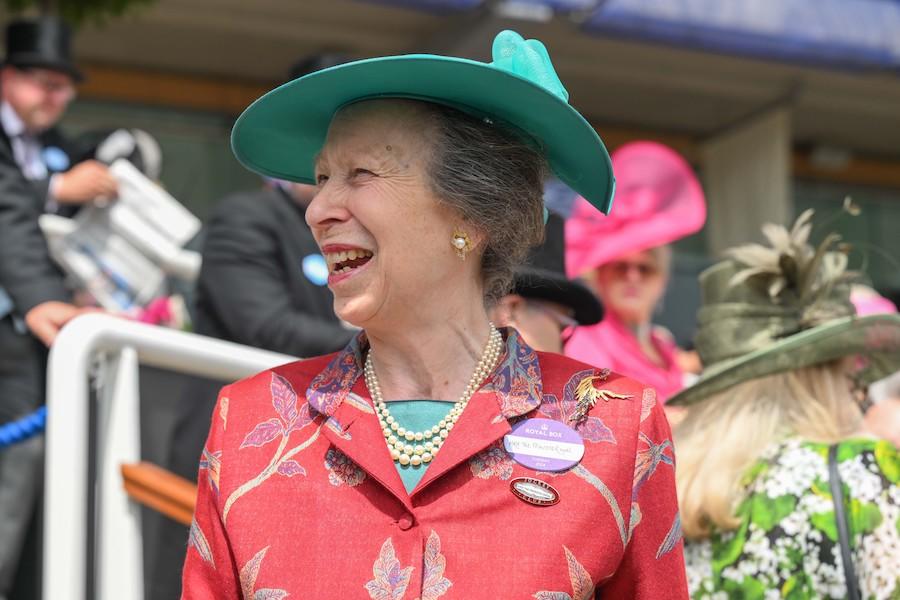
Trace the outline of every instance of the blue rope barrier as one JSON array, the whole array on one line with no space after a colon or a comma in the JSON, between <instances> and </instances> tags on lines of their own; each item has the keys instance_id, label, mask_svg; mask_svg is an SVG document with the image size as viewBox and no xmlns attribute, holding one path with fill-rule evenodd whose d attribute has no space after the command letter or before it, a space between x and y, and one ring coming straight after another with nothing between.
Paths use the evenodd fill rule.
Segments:
<instances>
[{"instance_id":1,"label":"blue rope barrier","mask_svg":"<svg viewBox=\"0 0 900 600\"><path fill-rule=\"evenodd\" d=\"M4 448L25 440L43 431L45 427L47 410L46 406L42 406L32 413L16 420L0 426L0 449Z\"/></svg>"}]
</instances>

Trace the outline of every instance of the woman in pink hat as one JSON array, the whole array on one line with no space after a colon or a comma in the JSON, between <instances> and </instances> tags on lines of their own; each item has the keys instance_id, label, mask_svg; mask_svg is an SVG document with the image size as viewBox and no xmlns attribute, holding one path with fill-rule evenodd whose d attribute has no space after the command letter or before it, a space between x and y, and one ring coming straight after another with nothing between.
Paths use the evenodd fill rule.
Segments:
<instances>
[{"instance_id":1,"label":"woman in pink hat","mask_svg":"<svg viewBox=\"0 0 900 600\"><path fill-rule=\"evenodd\" d=\"M566 227L566 266L569 277L582 277L605 305L605 317L598 325L577 328L566 346L566 354L579 360L626 374L655 388L663 401L683 388L684 375L677 359L677 348L670 334L651 323L654 310L665 293L672 254L668 244L699 230L705 222L706 210L703 191L691 168L676 152L658 143L642 141L625 145L612 154L613 170L617 180L614 211L609 216L593 214L588 203L580 197Z\"/></svg>"}]
</instances>

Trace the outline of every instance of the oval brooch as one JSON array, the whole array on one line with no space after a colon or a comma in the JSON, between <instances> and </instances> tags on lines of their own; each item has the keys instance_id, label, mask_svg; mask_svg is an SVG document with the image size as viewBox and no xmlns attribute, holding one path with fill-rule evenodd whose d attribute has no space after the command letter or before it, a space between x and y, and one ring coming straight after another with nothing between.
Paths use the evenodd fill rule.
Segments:
<instances>
[{"instance_id":1,"label":"oval brooch","mask_svg":"<svg viewBox=\"0 0 900 600\"><path fill-rule=\"evenodd\" d=\"M559 493L551 486L547 483L537 479L525 477L519 477L511 481L510 488L513 494L518 498L524 502L538 506L550 506L559 502Z\"/></svg>"}]
</instances>

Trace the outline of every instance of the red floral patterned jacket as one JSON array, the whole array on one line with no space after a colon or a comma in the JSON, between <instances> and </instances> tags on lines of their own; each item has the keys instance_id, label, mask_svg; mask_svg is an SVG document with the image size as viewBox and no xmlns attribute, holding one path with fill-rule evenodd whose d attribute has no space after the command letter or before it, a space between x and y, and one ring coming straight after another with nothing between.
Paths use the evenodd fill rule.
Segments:
<instances>
[{"instance_id":1,"label":"red floral patterned jacket","mask_svg":"<svg viewBox=\"0 0 900 600\"><path fill-rule=\"evenodd\" d=\"M372 598L382 600L491 599L588 600L594 597L655 600L687 598L681 537L674 483L674 459L669 428L654 391L632 380L553 354L536 353L513 330L506 330L506 349L497 368L474 396L417 487L408 495L389 454L361 373L366 341L362 334L341 353L288 364L223 388L200 465L199 495L183 577L183 599L251 600ZM575 427L585 440L585 455L578 465L562 473L537 472L512 461L503 448L502 438L524 417L542 417L568 422L576 409L576 387L590 377L597 403ZM510 480L522 476L540 479L557 489L561 501L549 507L523 502L510 492Z\"/></svg>"}]
</instances>

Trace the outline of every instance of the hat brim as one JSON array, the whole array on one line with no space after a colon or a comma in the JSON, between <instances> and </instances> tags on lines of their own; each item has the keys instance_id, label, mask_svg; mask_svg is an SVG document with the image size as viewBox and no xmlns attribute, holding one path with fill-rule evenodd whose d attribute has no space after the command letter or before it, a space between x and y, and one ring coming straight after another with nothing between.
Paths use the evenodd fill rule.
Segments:
<instances>
[{"instance_id":1,"label":"hat brim","mask_svg":"<svg viewBox=\"0 0 900 600\"><path fill-rule=\"evenodd\" d=\"M20 69L39 68L63 73L70 76L77 84L85 80L84 74L71 62L50 60L46 57L38 54L23 53L19 53L4 61L1 65L9 65Z\"/></svg>"},{"instance_id":2,"label":"hat brim","mask_svg":"<svg viewBox=\"0 0 900 600\"><path fill-rule=\"evenodd\" d=\"M572 309L574 319L581 325L594 325L603 319L603 308L601 303L587 287L560 274L544 269L532 267L522 267L515 272L513 292L527 298L534 298L553 302Z\"/></svg>"},{"instance_id":3,"label":"hat brim","mask_svg":"<svg viewBox=\"0 0 900 600\"><path fill-rule=\"evenodd\" d=\"M681 391L667 401L667 405L689 405L748 380L810 366L852 356L865 357L865 361L856 375L861 383L868 384L900 370L900 315L880 314L863 317L853 316L835 320L819 326L788 337L767 347L738 358L723 362L704 370L697 382Z\"/></svg>"},{"instance_id":4,"label":"hat brim","mask_svg":"<svg viewBox=\"0 0 900 600\"><path fill-rule=\"evenodd\" d=\"M586 120L564 100L525 78L477 61L433 55L405 55L367 59L343 64L310 74L278 87L257 100L245 110L235 123L232 134L232 149L239 161L250 169L266 176L304 183L314 183L314 158L323 146L329 125L335 113L345 105L366 99L385 98L408 98L451 106L476 117L507 124L522 131L537 141L554 174L605 214L609 212L614 191L614 182L610 158L599 136Z\"/></svg>"}]
</instances>

